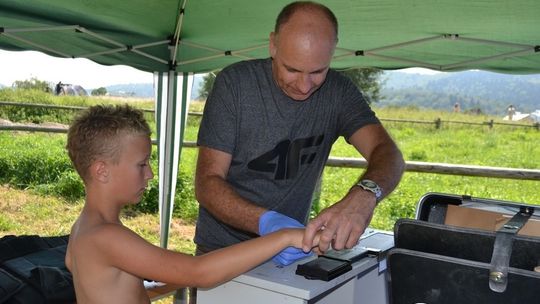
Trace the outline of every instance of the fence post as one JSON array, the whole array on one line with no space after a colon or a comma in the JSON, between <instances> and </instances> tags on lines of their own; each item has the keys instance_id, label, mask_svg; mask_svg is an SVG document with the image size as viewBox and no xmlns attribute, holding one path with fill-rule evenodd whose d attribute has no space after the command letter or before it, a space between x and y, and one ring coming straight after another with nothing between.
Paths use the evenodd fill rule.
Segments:
<instances>
[{"instance_id":1,"label":"fence post","mask_svg":"<svg viewBox=\"0 0 540 304\"><path fill-rule=\"evenodd\" d=\"M311 216L315 216L318 215L321 210L320 199L322 187L322 176L320 176L316 184L314 191L312 195L312 199Z\"/></svg>"},{"instance_id":2,"label":"fence post","mask_svg":"<svg viewBox=\"0 0 540 304\"><path fill-rule=\"evenodd\" d=\"M494 121L492 118L489 123L488 121L489 128L492 129L494 125Z\"/></svg>"},{"instance_id":3,"label":"fence post","mask_svg":"<svg viewBox=\"0 0 540 304\"><path fill-rule=\"evenodd\" d=\"M441 120L442 119L438 118L435 120L435 128L438 129L441 127Z\"/></svg>"}]
</instances>

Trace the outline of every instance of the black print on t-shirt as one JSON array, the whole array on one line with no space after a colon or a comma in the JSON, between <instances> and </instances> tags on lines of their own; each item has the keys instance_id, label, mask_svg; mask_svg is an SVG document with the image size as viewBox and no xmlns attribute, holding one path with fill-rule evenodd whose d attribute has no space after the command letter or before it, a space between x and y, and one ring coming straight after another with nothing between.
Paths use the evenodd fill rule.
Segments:
<instances>
[{"instance_id":1,"label":"black print on t-shirt","mask_svg":"<svg viewBox=\"0 0 540 304\"><path fill-rule=\"evenodd\" d=\"M250 161L248 164L249 169L261 172L273 172L275 180L292 179L296 177L301 165L311 164L317 155L317 151L313 149L306 150L309 148L316 147L320 145L324 139L324 135L314 136L306 138L302 138L291 141L287 139L280 142L271 150Z\"/></svg>"}]
</instances>

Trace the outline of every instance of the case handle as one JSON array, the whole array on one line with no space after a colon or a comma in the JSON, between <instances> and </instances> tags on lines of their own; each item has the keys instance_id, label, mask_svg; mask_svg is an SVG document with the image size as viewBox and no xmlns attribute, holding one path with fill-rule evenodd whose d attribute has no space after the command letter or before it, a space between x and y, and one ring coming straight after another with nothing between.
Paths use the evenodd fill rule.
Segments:
<instances>
[{"instance_id":1,"label":"case handle","mask_svg":"<svg viewBox=\"0 0 540 304\"><path fill-rule=\"evenodd\" d=\"M505 224L497 231L491 262L489 278L489 286L492 291L501 293L506 290L507 284L508 270L510 258L512 251L512 246L514 237L525 224L533 213L533 210L526 208L516 214Z\"/></svg>"}]
</instances>

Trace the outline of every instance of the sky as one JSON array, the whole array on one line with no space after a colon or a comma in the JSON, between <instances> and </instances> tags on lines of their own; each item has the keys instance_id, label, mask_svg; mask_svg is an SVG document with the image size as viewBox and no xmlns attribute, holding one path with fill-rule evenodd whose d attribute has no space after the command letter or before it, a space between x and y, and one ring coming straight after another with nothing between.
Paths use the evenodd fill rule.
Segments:
<instances>
[{"instance_id":1,"label":"sky","mask_svg":"<svg viewBox=\"0 0 540 304\"><path fill-rule=\"evenodd\" d=\"M55 83L60 82L70 84L77 84L88 90L116 84L143 83L153 83L153 73L145 72L126 66L107 66L98 64L89 60L80 58L76 59L68 59L49 56L39 52L30 51L18 52L12 52L0 50L0 84L7 86L11 86L15 80L27 80L35 77L40 80Z\"/></svg>"},{"instance_id":2,"label":"sky","mask_svg":"<svg viewBox=\"0 0 540 304\"><path fill-rule=\"evenodd\" d=\"M88 90L118 84L141 83L153 83L153 77L152 73L142 71L126 66L107 66L101 65L86 59L69 59L53 57L42 53L33 51L15 52L0 50L0 84L7 86L11 86L16 80L28 80L35 77L39 80L54 83L60 82L70 84L77 84ZM398 70L401 72L421 74L433 74L437 72L426 69L413 68L411 69Z\"/></svg>"}]
</instances>

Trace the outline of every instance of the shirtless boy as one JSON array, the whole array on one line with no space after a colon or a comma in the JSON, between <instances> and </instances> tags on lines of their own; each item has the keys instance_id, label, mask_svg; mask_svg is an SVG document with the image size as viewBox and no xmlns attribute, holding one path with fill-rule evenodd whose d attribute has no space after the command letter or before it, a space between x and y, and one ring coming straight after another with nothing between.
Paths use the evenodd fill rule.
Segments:
<instances>
[{"instance_id":1,"label":"shirtless boy","mask_svg":"<svg viewBox=\"0 0 540 304\"><path fill-rule=\"evenodd\" d=\"M67 149L75 168L84 182L86 193L85 205L79 217L72 227L65 262L73 277L78 304L91 303L150 303L143 284L143 278L184 286L199 287L211 287L231 279L267 260L289 246L301 248L304 229L287 229L199 256L193 256L164 249L150 243L123 225L118 217L123 206L139 202L153 174L149 162L151 151L150 129L141 112L128 106L94 106L77 118L69 129Z\"/></svg>"}]
</instances>

